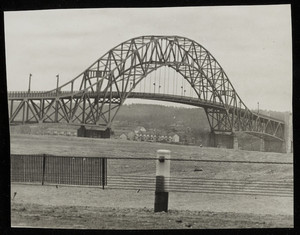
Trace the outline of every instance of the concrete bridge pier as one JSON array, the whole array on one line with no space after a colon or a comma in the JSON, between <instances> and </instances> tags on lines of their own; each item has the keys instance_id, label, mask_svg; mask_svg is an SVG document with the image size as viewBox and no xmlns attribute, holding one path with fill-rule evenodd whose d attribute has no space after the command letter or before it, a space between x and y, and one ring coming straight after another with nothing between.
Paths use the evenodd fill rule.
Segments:
<instances>
[{"instance_id":1,"label":"concrete bridge pier","mask_svg":"<svg viewBox=\"0 0 300 235\"><path fill-rule=\"evenodd\" d=\"M264 152L265 150L265 141L262 137L260 140L260 152Z\"/></svg>"},{"instance_id":2,"label":"concrete bridge pier","mask_svg":"<svg viewBox=\"0 0 300 235\"><path fill-rule=\"evenodd\" d=\"M278 140L269 140L261 138L260 141L260 147L259 151L264 152L276 152L280 153L285 152L285 143Z\"/></svg>"},{"instance_id":3,"label":"concrete bridge pier","mask_svg":"<svg viewBox=\"0 0 300 235\"><path fill-rule=\"evenodd\" d=\"M289 113L285 115L284 119L285 123L285 127L284 136L285 141L282 147L283 151L284 152L288 153L292 153L293 151L293 118L292 113Z\"/></svg>"},{"instance_id":4,"label":"concrete bridge pier","mask_svg":"<svg viewBox=\"0 0 300 235\"><path fill-rule=\"evenodd\" d=\"M233 149L239 149L238 140L237 136L236 136L234 133L232 137L233 139Z\"/></svg>"},{"instance_id":5,"label":"concrete bridge pier","mask_svg":"<svg viewBox=\"0 0 300 235\"><path fill-rule=\"evenodd\" d=\"M212 147L223 148L234 149L238 149L238 140L235 134L233 133L225 133L219 134L211 132L210 135L210 146Z\"/></svg>"},{"instance_id":6,"label":"concrete bridge pier","mask_svg":"<svg viewBox=\"0 0 300 235\"><path fill-rule=\"evenodd\" d=\"M260 140L260 151L267 152L274 152L285 153L289 153L293 152L293 136L292 117L292 113L286 113L284 116L285 127L284 132L284 139L285 141L283 142L275 140L263 139L262 137Z\"/></svg>"},{"instance_id":7,"label":"concrete bridge pier","mask_svg":"<svg viewBox=\"0 0 300 235\"><path fill-rule=\"evenodd\" d=\"M109 128L90 127L81 126L77 131L77 136L80 137L98 138L110 138L111 134L111 129Z\"/></svg>"}]
</instances>

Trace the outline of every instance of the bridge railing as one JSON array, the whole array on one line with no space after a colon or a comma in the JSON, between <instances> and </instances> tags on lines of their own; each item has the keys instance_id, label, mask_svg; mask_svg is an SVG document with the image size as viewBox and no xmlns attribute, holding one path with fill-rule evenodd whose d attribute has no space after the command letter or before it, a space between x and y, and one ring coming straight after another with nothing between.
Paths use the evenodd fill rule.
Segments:
<instances>
[{"instance_id":1,"label":"bridge railing","mask_svg":"<svg viewBox=\"0 0 300 235\"><path fill-rule=\"evenodd\" d=\"M23 91L10 91L12 92L8 92L8 98L22 98L41 97L45 97L61 95L74 94L80 92L78 91L72 91L74 92L68 91L49 92L45 91L33 91L29 92ZM134 98L134 97L138 98L145 97L151 98L154 95L159 98L160 97L167 97L171 99L173 98L176 99L180 98L186 101L190 101L199 102L199 99L197 98L185 96L175 95L169 94L153 93L133 92L131 94L130 92L130 97ZM97 93L98 92L88 92L88 94L100 94L102 93L104 96L104 92ZM204 102L212 104L216 103L217 102L205 101ZM116 92L111 92L115 95L119 94Z\"/></svg>"},{"instance_id":2,"label":"bridge railing","mask_svg":"<svg viewBox=\"0 0 300 235\"><path fill-rule=\"evenodd\" d=\"M42 97L40 98L47 97L57 97L55 96L60 95L71 94L71 92L69 91L60 91L56 92L40 91L33 91L29 92L23 91L11 91L9 92L8 93L8 98L31 98Z\"/></svg>"}]
</instances>

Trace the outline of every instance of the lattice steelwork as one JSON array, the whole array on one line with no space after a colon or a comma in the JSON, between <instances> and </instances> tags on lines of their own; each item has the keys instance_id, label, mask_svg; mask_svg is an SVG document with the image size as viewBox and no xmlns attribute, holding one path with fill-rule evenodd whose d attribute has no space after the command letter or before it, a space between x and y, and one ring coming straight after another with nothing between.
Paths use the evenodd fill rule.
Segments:
<instances>
[{"instance_id":1,"label":"lattice steelwork","mask_svg":"<svg viewBox=\"0 0 300 235\"><path fill-rule=\"evenodd\" d=\"M224 71L215 58L202 46L196 42L185 37L173 36L144 36L134 38L120 44L108 52L77 77L56 89L46 92L9 92L10 108L10 123L24 123L63 122L84 125L94 125L110 127L119 109L127 98L137 98L152 99L175 102L193 105L204 108L206 112L212 132L224 132L245 131L253 134L257 133L283 140L284 136L284 122L276 119L251 112L246 106L236 92ZM173 84L175 93L162 92L168 88L165 84L172 81L163 76L159 77L160 81L152 81L149 77L163 68L174 70L180 77ZM186 94L186 86L176 84L180 80L189 86L191 92ZM14 101L17 107L14 109Z\"/></svg>"}]
</instances>

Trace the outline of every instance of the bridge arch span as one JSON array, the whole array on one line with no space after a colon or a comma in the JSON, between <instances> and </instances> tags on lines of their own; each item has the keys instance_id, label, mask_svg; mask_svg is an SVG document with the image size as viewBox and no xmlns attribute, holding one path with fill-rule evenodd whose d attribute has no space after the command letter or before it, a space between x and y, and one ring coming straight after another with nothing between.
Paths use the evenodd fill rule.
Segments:
<instances>
[{"instance_id":1,"label":"bridge arch span","mask_svg":"<svg viewBox=\"0 0 300 235\"><path fill-rule=\"evenodd\" d=\"M230 105L238 100L244 106L244 104L235 91L225 72L211 53L202 46L194 41L185 37L173 36L143 36L128 40L122 43L110 50L74 79L59 87L59 90L67 89L72 91L76 90L74 85L77 83L77 88L78 93L94 91L96 87L105 90L103 86L105 83L107 88L112 86L112 91L117 90L123 92L130 92L127 86L121 88L117 85L121 80L127 83L130 79L136 85L150 73L163 66L168 66L172 68L182 75L191 85L197 94L200 100L208 100L221 103L225 106ZM234 97L229 97L229 94L234 94ZM55 89L48 92L53 92L57 89Z\"/></svg>"},{"instance_id":2,"label":"bridge arch span","mask_svg":"<svg viewBox=\"0 0 300 235\"><path fill-rule=\"evenodd\" d=\"M192 40L184 37L174 36L143 36L128 40L120 44L109 51L95 62L86 70L74 79L63 85L58 88L60 90L67 89L74 93L76 83L81 85L77 89L79 94L98 91L106 91L119 92L120 104L124 102L129 95L143 79L147 79L147 75L163 66L167 66L174 69L188 81L197 95L200 101L213 103L218 105L219 107L221 103L226 116L229 116L229 112L230 106L234 106L238 103L241 108L247 109L246 107L235 91L226 74L215 58L204 47ZM109 120L100 115L98 122L102 121L109 125L115 116L116 112ZM229 125L223 126L223 129L229 131L233 128L228 120ZM105 93L109 97L109 92ZM216 117L211 117L212 121ZM132 82L133 86L128 85ZM55 90L49 91L54 92Z\"/></svg>"}]
</instances>

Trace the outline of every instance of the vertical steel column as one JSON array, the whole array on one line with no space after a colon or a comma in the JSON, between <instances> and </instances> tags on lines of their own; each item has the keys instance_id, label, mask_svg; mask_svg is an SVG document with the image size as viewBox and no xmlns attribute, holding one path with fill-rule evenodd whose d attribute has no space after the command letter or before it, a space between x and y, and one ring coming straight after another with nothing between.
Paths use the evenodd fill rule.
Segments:
<instances>
[{"instance_id":1,"label":"vertical steel column","mask_svg":"<svg viewBox=\"0 0 300 235\"><path fill-rule=\"evenodd\" d=\"M112 96L112 87L113 83L112 78L112 74L110 77L110 92L109 105L108 120L108 127L110 125L111 119L111 110Z\"/></svg>"},{"instance_id":2,"label":"vertical steel column","mask_svg":"<svg viewBox=\"0 0 300 235\"><path fill-rule=\"evenodd\" d=\"M40 116L39 114L40 121L43 121L44 111L44 99L40 99Z\"/></svg>"},{"instance_id":3,"label":"vertical steel column","mask_svg":"<svg viewBox=\"0 0 300 235\"><path fill-rule=\"evenodd\" d=\"M13 104L14 100L11 100L11 104L10 113L10 119L12 117L13 111Z\"/></svg>"},{"instance_id":4,"label":"vertical steel column","mask_svg":"<svg viewBox=\"0 0 300 235\"><path fill-rule=\"evenodd\" d=\"M55 106L55 122L58 122L58 103L59 101L58 97L59 89L58 90L59 84L59 75L56 75L57 79L57 86L56 91Z\"/></svg>"},{"instance_id":5,"label":"vertical steel column","mask_svg":"<svg viewBox=\"0 0 300 235\"><path fill-rule=\"evenodd\" d=\"M60 74L56 75L57 79L57 83L56 94L58 94L59 80L59 75Z\"/></svg>"},{"instance_id":6,"label":"vertical steel column","mask_svg":"<svg viewBox=\"0 0 300 235\"><path fill-rule=\"evenodd\" d=\"M86 92L85 90L82 96L83 97L82 102L83 102L82 107L83 105L82 110L82 123L85 123L85 118L86 102ZM83 76L84 90L86 89L87 74L89 73L85 72Z\"/></svg>"},{"instance_id":7,"label":"vertical steel column","mask_svg":"<svg viewBox=\"0 0 300 235\"><path fill-rule=\"evenodd\" d=\"M31 80L32 74L30 74L29 77L29 82L28 93L30 93L31 87Z\"/></svg>"},{"instance_id":8,"label":"vertical steel column","mask_svg":"<svg viewBox=\"0 0 300 235\"><path fill-rule=\"evenodd\" d=\"M59 103L57 96L55 99L55 121L53 122L57 123L58 121L58 101Z\"/></svg>"},{"instance_id":9,"label":"vertical steel column","mask_svg":"<svg viewBox=\"0 0 300 235\"><path fill-rule=\"evenodd\" d=\"M25 104L26 104L25 100L21 101L23 102L22 106L23 110L22 119L22 124L25 124Z\"/></svg>"},{"instance_id":10,"label":"vertical steel column","mask_svg":"<svg viewBox=\"0 0 300 235\"><path fill-rule=\"evenodd\" d=\"M73 106L72 108L73 102L73 96L71 96L70 99L70 103L69 116L69 120L73 119L72 118L72 112L73 114L72 110ZM71 84L71 92L73 95L74 84L74 80Z\"/></svg>"}]
</instances>

